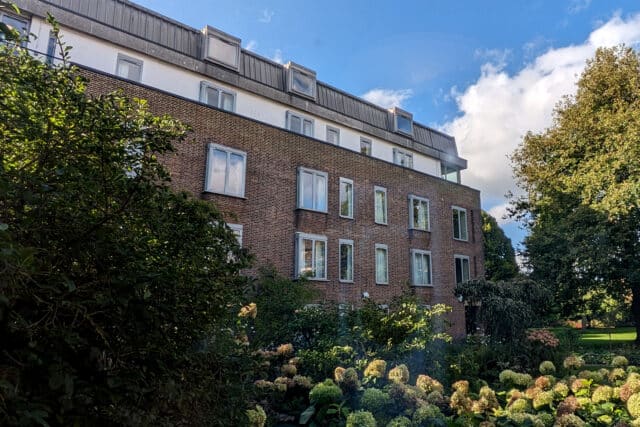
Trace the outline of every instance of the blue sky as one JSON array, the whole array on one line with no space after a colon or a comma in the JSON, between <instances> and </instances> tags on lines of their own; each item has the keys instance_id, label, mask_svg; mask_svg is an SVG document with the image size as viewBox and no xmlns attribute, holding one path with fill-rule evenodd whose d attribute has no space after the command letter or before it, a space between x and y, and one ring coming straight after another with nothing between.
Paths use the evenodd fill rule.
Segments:
<instances>
[{"instance_id":1,"label":"blue sky","mask_svg":"<svg viewBox=\"0 0 640 427\"><path fill-rule=\"evenodd\" d=\"M585 62L598 46L622 44L640 47L640 3L636 0L589 0L471 1L439 0L402 2L279 0L260 1L200 0L134 0L139 4L198 29L211 25L242 39L243 47L280 62L294 61L316 71L319 80L387 107L395 104L413 113L415 120L455 135L461 155L469 160L469 169L463 173L463 183L482 190L482 207L496 216L516 246L525 235L518 225L501 219L507 203L504 193L519 192L512 178L508 157L527 131L540 131L551 125L553 107L562 95L571 94Z\"/></svg>"}]
</instances>

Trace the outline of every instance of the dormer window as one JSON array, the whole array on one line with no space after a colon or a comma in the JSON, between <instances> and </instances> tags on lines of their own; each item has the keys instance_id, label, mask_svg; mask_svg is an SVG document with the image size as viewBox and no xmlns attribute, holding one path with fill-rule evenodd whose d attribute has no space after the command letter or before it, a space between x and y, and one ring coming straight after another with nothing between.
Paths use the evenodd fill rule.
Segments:
<instances>
[{"instance_id":1,"label":"dormer window","mask_svg":"<svg viewBox=\"0 0 640 427\"><path fill-rule=\"evenodd\" d=\"M291 62L286 65L287 73L287 88L289 92L295 93L316 100L316 72Z\"/></svg>"},{"instance_id":2,"label":"dormer window","mask_svg":"<svg viewBox=\"0 0 640 427\"><path fill-rule=\"evenodd\" d=\"M237 71L239 67L240 53L240 47L241 39L232 36L207 25L203 31L205 37L204 50L204 59L233 69Z\"/></svg>"},{"instance_id":3,"label":"dormer window","mask_svg":"<svg viewBox=\"0 0 640 427\"><path fill-rule=\"evenodd\" d=\"M413 137L413 117L411 113L407 112L396 107L394 107L392 111L394 118L394 131L402 133Z\"/></svg>"}]
</instances>

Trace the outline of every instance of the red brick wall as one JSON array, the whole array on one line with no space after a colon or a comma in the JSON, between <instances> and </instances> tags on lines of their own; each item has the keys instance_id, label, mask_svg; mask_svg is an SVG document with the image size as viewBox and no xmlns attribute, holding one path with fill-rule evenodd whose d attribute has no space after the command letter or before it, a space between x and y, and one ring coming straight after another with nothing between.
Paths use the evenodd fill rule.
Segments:
<instances>
[{"instance_id":1,"label":"red brick wall","mask_svg":"<svg viewBox=\"0 0 640 427\"><path fill-rule=\"evenodd\" d=\"M464 308L452 294L455 279L454 254L470 256L471 277L482 276L484 272L479 191L474 190L354 152L144 87L85 71L90 80L89 90L99 93L121 88L128 94L148 100L150 109L156 113L168 114L192 126L193 132L186 142L178 145L176 152L163 160L172 174L172 184L175 188L188 191L196 197L214 202L229 222L243 225L243 245L256 256L256 266L271 264L284 274L293 278L295 267L295 232L302 232L327 236L328 281L312 283L324 291L325 299L340 302L359 302L366 290L375 301L384 302L408 289L410 281L410 249L431 250L433 283L431 288L410 288L428 304L444 303L453 307L451 333L455 336L464 335ZM244 199L203 192L206 162L206 145L212 142L247 152L247 169ZM297 170L299 166L328 172L328 214L297 209ZM410 194L429 198L431 232L408 230L408 198ZM338 282L338 242L340 238L354 240L354 284ZM345 219L338 216L339 180L340 176L354 180L354 220ZM388 244L389 264L389 285L375 285L375 243ZM462 243L453 239L451 205L467 208L470 240ZM388 226L375 224L373 190L375 185L387 188L388 210Z\"/></svg>"}]
</instances>

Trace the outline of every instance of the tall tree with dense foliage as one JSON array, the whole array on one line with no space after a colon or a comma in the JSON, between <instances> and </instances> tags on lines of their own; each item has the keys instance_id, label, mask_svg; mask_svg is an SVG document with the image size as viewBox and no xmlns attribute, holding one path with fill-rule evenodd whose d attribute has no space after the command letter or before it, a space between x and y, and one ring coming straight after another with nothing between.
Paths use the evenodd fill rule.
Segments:
<instances>
[{"instance_id":1,"label":"tall tree with dense foliage","mask_svg":"<svg viewBox=\"0 0 640 427\"><path fill-rule=\"evenodd\" d=\"M512 279L518 274L519 270L516 260L515 253L511 241L499 226L495 218L486 212L482 211L482 222L483 238L485 261L485 278L490 281L498 281Z\"/></svg>"},{"instance_id":2,"label":"tall tree with dense foliage","mask_svg":"<svg viewBox=\"0 0 640 427\"><path fill-rule=\"evenodd\" d=\"M169 117L156 117L147 110L144 101L127 99L121 92L94 98L85 93L85 83L72 66L51 67L29 55L18 43L0 44L0 425L146 425L185 424L238 425L244 412L243 371L247 366L232 330L245 280L238 273L249 261L213 206L173 191L168 186L169 176L157 158L189 135L185 126Z\"/></svg>"},{"instance_id":3,"label":"tall tree with dense foliage","mask_svg":"<svg viewBox=\"0 0 640 427\"><path fill-rule=\"evenodd\" d=\"M516 210L528 216L531 234L526 243L529 261L534 277L553 285L557 300L565 302L560 306L566 313L575 309L583 295L595 287L619 298L632 294L632 311L636 329L640 331L640 240L638 236L640 224L640 57L633 49L623 46L612 48L600 48L588 63L577 85L577 94L572 97L565 97L555 110L554 123L550 128L539 134L528 133L513 157L514 171L528 197L516 203ZM635 342L640 343L640 332Z\"/></svg>"}]
</instances>

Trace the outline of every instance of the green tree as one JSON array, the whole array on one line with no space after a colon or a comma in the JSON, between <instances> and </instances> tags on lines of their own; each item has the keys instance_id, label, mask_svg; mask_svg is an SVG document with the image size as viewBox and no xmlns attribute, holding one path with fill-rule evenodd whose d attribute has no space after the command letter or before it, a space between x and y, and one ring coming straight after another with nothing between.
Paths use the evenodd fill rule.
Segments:
<instances>
[{"instance_id":1,"label":"green tree","mask_svg":"<svg viewBox=\"0 0 640 427\"><path fill-rule=\"evenodd\" d=\"M511 241L497 223L496 219L486 212L482 211L482 222L483 238L485 261L485 278L490 281L498 281L511 279L515 277L519 271L513 247Z\"/></svg>"},{"instance_id":2,"label":"green tree","mask_svg":"<svg viewBox=\"0 0 640 427\"><path fill-rule=\"evenodd\" d=\"M187 127L169 117L152 116L143 100L127 99L121 92L93 98L85 93L85 83L72 66L50 67L30 55L16 43L0 44L0 346L0 424L5 425L117 425L186 424L237 425L243 416L245 356L233 330L245 281L238 273L249 260L213 206L168 188L169 176L157 158L171 151L174 143L186 139Z\"/></svg>"},{"instance_id":3,"label":"green tree","mask_svg":"<svg viewBox=\"0 0 640 427\"><path fill-rule=\"evenodd\" d=\"M528 218L531 233L526 242L528 259L535 277L552 285L564 312L575 311L584 295L592 289L606 289L607 293L620 299L632 294L632 311L636 329L640 331L640 241L637 236L640 229L640 101L640 59L633 49L622 47L598 49L594 58L589 61L577 85L577 94L572 97L565 97L555 110L553 125L540 134L528 133L512 158L515 173L528 197L517 202L514 209ZM640 332L636 342L640 344Z\"/></svg>"}]
</instances>

